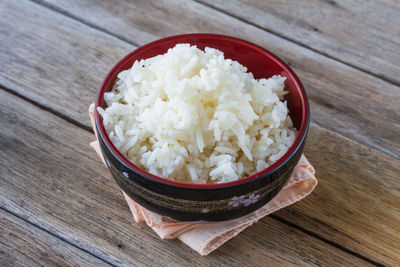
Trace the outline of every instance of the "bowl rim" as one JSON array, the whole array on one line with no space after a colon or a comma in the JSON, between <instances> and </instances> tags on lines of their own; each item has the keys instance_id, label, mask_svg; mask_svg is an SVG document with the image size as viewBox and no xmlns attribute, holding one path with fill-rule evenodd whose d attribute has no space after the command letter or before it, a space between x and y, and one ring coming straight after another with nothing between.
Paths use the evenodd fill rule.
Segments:
<instances>
[{"instance_id":1,"label":"bowl rim","mask_svg":"<svg viewBox=\"0 0 400 267\"><path fill-rule=\"evenodd\" d=\"M263 178L273 173L287 163L296 153L303 143L308 131L310 120L309 102L304 88L300 80L291 68L274 54L260 46L236 37L218 34L200 33L191 33L171 36L153 41L135 49L119 61L111 70L107 75L98 91L96 98L94 111L95 115L95 123L97 131L111 154L123 164L126 168L153 182L160 183L164 185L179 188L195 189L202 190L225 189L243 185ZM166 41L182 38L197 38L202 38L221 39L227 41L238 43L258 51L266 55L272 60L279 65L289 74L287 78L292 79L299 93L302 110L302 122L296 138L292 145L284 155L274 163L267 168L248 177L233 181L223 183L211 184L200 184L186 183L174 181L152 174L140 168L128 159L113 145L106 132L101 116L97 110L102 102L107 83L119 68L134 56L144 50L157 45Z\"/></svg>"}]
</instances>

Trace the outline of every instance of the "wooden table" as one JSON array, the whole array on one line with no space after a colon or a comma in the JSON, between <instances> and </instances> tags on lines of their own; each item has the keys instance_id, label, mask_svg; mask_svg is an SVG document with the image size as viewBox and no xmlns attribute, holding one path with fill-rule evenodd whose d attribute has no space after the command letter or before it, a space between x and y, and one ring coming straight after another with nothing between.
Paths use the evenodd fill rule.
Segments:
<instances>
[{"instance_id":1,"label":"wooden table","mask_svg":"<svg viewBox=\"0 0 400 267\"><path fill-rule=\"evenodd\" d=\"M375 1L314 0L300 1L227 1L203 0L194 2L181 0L157 1L33 0L1 0L0 5L0 152L0 266L65 265L112 266L141 265L167 266L186 265L232 266L255 265L264 266L303 265L400 265L400 2L395 0ZM190 32L206 32L233 35L261 45L285 60L297 73L305 86L310 100L312 121L304 153L316 168L319 185L312 195L300 202L263 219L205 258L176 240L160 240L153 231L143 224L135 224L119 189L88 143L94 140L87 113L87 109L107 72L122 57L139 46L161 37Z\"/></svg>"}]
</instances>

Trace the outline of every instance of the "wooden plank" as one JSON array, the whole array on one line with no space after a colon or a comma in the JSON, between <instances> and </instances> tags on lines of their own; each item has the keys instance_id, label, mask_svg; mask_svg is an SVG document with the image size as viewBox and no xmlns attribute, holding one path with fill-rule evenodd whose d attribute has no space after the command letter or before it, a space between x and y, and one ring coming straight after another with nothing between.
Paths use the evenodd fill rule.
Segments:
<instances>
[{"instance_id":1,"label":"wooden plank","mask_svg":"<svg viewBox=\"0 0 400 267\"><path fill-rule=\"evenodd\" d=\"M85 21L139 45L163 36L187 32L213 32L235 35L254 42L276 53L293 67L305 85L311 102L313 122L394 157L400 160L400 138L399 133L400 101L399 88L292 43L202 5L197 3L177 0L164 2L160 1L108 1L98 2L90 0L53 1L48 0L45 5L55 5L58 10ZM1 59L5 63L0 66L0 84L12 89L50 108L88 125L90 121L85 117L87 103L92 102L97 89L105 75L116 61L134 47L122 41L56 13L42 6L22 1L2 1L5 16L0 17L0 37L3 41ZM36 25L35 31L31 30L30 25ZM32 54L32 47L37 48ZM54 22L48 26L48 21Z\"/></svg>"},{"instance_id":2,"label":"wooden plank","mask_svg":"<svg viewBox=\"0 0 400 267\"><path fill-rule=\"evenodd\" d=\"M22 100L0 90L0 144L6 157L0 157L0 204L3 209L9 210L36 225L101 258L114 265L129 265L136 264L172 266L193 264L198 265L227 265L242 266L246 264L254 266L291 264L296 265L366 264L368 263L324 242L269 217L263 219L207 257L202 257L177 240L160 240L151 229L142 224L132 223L133 219L118 187L88 144L95 136L48 112L41 110Z\"/></svg>"},{"instance_id":3,"label":"wooden plank","mask_svg":"<svg viewBox=\"0 0 400 267\"><path fill-rule=\"evenodd\" d=\"M337 138L337 135L322 128L313 125L309 134L307 143L305 147L305 153L316 169L319 180L319 184L315 191L303 201L280 211L275 214L279 217L306 229L311 229L320 236L333 242L337 242L345 247L383 263L391 265L400 265L400 259L400 178L400 162L382 154L377 153L372 149L362 146L355 142L345 138Z\"/></svg>"},{"instance_id":4,"label":"wooden plank","mask_svg":"<svg viewBox=\"0 0 400 267\"><path fill-rule=\"evenodd\" d=\"M343 0L331 1L309 0L300 2L294 1L287 1L237 0L231 1L215 0L200 0L200 1L258 26L310 48L367 71L394 83L400 84L400 78L398 74L400 70L400 55L399 51L400 43L400 3L395 0L378 1L366 0L347 1Z\"/></svg>"},{"instance_id":5,"label":"wooden plank","mask_svg":"<svg viewBox=\"0 0 400 267\"><path fill-rule=\"evenodd\" d=\"M67 243L13 215L1 209L0 210L0 266L89 266L110 266L109 264Z\"/></svg>"},{"instance_id":6,"label":"wooden plank","mask_svg":"<svg viewBox=\"0 0 400 267\"><path fill-rule=\"evenodd\" d=\"M0 84L17 92L49 108L87 125L91 125L86 113L88 103L94 101L95 95L103 79L112 66L126 54L135 48L131 45L120 41L108 35L85 26L78 22L66 18L28 1L1 1L0 6L1 13L0 32L0 38L2 42L0 49L1 64L0 69Z\"/></svg>"}]
</instances>

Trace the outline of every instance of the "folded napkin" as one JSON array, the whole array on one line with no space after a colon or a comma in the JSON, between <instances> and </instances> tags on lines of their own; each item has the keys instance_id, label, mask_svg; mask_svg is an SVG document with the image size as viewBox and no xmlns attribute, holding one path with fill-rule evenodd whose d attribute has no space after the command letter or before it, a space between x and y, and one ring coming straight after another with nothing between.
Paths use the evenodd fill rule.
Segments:
<instances>
[{"instance_id":1,"label":"folded napkin","mask_svg":"<svg viewBox=\"0 0 400 267\"><path fill-rule=\"evenodd\" d=\"M257 210L245 216L235 219L227 221L200 224L177 221L168 217L157 214L144 208L139 205L124 193L123 193L136 222L144 222L163 239L170 239L177 238L202 255L207 255L251 225L265 216L290 205L302 199L311 193L317 184L317 180L314 175L315 171L304 155L302 155L284 188L269 202L265 205ZM97 152L100 158L104 161L99 145L98 139L90 144L93 149ZM95 134L94 115L94 107L92 103L89 108L92 124Z\"/></svg>"}]
</instances>

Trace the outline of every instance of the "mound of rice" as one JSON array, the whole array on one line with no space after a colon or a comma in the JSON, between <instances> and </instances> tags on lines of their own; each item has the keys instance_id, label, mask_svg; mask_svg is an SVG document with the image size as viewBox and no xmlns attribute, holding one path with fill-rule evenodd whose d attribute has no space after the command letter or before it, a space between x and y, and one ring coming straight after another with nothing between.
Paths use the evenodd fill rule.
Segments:
<instances>
[{"instance_id":1,"label":"mound of rice","mask_svg":"<svg viewBox=\"0 0 400 267\"><path fill-rule=\"evenodd\" d=\"M108 105L106 109L98 108L106 130L115 147L131 161L139 167L153 174L172 180L197 184L230 182L251 175L268 167L281 157L293 143L297 133L288 114L287 103L283 101L285 77L275 76L268 79L255 80L245 67L235 61L224 59L224 54L218 50L206 47L204 51L188 44L178 44L163 55L135 62L131 69L121 72L112 91L103 95Z\"/></svg>"}]
</instances>

